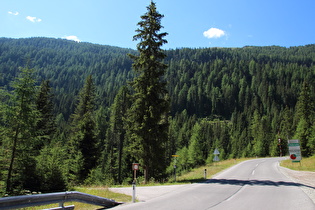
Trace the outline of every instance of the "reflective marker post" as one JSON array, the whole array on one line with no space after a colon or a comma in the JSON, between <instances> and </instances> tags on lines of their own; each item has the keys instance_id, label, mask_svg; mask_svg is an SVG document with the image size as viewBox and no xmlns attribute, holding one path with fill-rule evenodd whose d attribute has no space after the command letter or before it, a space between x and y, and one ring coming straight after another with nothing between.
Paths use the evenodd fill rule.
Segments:
<instances>
[{"instance_id":1,"label":"reflective marker post","mask_svg":"<svg viewBox=\"0 0 315 210\"><path fill-rule=\"evenodd\" d=\"M132 195L132 202L135 203L136 191L136 171L139 170L139 163L133 163L132 165L132 169L134 172L134 179L132 183L133 192Z\"/></svg>"},{"instance_id":2,"label":"reflective marker post","mask_svg":"<svg viewBox=\"0 0 315 210\"><path fill-rule=\"evenodd\" d=\"M132 183L133 192L132 195L132 202L135 203L136 187L136 183L134 180Z\"/></svg>"}]
</instances>

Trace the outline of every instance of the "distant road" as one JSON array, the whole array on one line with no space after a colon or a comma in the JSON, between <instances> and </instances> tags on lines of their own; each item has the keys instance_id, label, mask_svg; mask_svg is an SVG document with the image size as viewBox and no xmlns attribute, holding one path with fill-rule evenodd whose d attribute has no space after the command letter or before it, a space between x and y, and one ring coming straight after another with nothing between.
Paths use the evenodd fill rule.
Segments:
<instances>
[{"instance_id":1,"label":"distant road","mask_svg":"<svg viewBox=\"0 0 315 210\"><path fill-rule=\"evenodd\" d=\"M204 210L208 209L213 210L275 210L295 210L299 209L308 210L315 210L315 205L311 199L305 194L301 187L306 187L315 190L313 187L295 183L290 179L281 173L279 169L279 162L283 158L265 158L246 161L234 166L229 169L202 183L193 184L178 188L172 192L169 192L143 202L139 202L134 204L126 204L114 208L115 210L124 209L131 210L135 209L139 210L143 209L150 210L154 209L177 210Z\"/></svg>"}]
</instances>

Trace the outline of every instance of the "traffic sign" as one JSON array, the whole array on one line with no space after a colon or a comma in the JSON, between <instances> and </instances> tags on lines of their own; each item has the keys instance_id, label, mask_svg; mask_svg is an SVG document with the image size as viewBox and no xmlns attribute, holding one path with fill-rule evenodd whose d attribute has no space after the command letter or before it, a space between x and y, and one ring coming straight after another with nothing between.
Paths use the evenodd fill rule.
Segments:
<instances>
[{"instance_id":1,"label":"traffic sign","mask_svg":"<svg viewBox=\"0 0 315 210\"><path fill-rule=\"evenodd\" d=\"M288 140L288 144L289 150L290 158L292 161L293 162L300 162L302 158L301 154L300 143L298 139L294 140Z\"/></svg>"},{"instance_id":2,"label":"traffic sign","mask_svg":"<svg viewBox=\"0 0 315 210\"><path fill-rule=\"evenodd\" d=\"M218 149L216 148L213 154L214 154L214 158L213 161L218 162L216 161L220 161L220 160L218 156L220 153Z\"/></svg>"},{"instance_id":3,"label":"traffic sign","mask_svg":"<svg viewBox=\"0 0 315 210\"><path fill-rule=\"evenodd\" d=\"M221 160L219 158L216 154L213 160L213 161L217 162Z\"/></svg>"},{"instance_id":4,"label":"traffic sign","mask_svg":"<svg viewBox=\"0 0 315 210\"><path fill-rule=\"evenodd\" d=\"M296 158L296 154L291 154L290 157L290 159L295 160Z\"/></svg>"},{"instance_id":5,"label":"traffic sign","mask_svg":"<svg viewBox=\"0 0 315 210\"><path fill-rule=\"evenodd\" d=\"M132 166L132 170L139 170L139 163L133 163Z\"/></svg>"},{"instance_id":6,"label":"traffic sign","mask_svg":"<svg viewBox=\"0 0 315 210\"><path fill-rule=\"evenodd\" d=\"M215 155L219 155L220 153L217 148L216 148L213 154Z\"/></svg>"}]
</instances>

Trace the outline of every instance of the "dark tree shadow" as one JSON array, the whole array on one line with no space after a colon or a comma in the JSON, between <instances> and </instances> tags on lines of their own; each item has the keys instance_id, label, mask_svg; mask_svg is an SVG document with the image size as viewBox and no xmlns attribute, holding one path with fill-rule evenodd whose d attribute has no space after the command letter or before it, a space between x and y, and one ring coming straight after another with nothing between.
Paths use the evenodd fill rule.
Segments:
<instances>
[{"instance_id":1,"label":"dark tree shadow","mask_svg":"<svg viewBox=\"0 0 315 210\"><path fill-rule=\"evenodd\" d=\"M205 180L202 182L198 182L201 183L206 183L211 184L213 183L225 185L237 185L242 186L247 185L251 185L270 186L277 186L275 187L284 186L291 186L306 187L310 188L315 189L315 187L310 186L299 183L289 182L281 181L277 182L268 180L246 180L228 179L208 179L210 180Z\"/></svg>"}]
</instances>

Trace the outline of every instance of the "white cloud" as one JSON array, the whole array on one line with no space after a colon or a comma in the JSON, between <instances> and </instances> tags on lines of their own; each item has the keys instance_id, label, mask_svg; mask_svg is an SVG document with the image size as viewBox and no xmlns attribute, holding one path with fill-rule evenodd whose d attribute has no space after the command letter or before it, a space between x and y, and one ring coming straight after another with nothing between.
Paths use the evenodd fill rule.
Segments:
<instances>
[{"instance_id":1,"label":"white cloud","mask_svg":"<svg viewBox=\"0 0 315 210\"><path fill-rule=\"evenodd\" d=\"M42 19L35 17L27 16L26 19L30 21L35 23L36 22L41 22L42 20Z\"/></svg>"},{"instance_id":2,"label":"white cloud","mask_svg":"<svg viewBox=\"0 0 315 210\"><path fill-rule=\"evenodd\" d=\"M17 16L18 14L19 16L19 12L16 11L16 12L9 11L8 14Z\"/></svg>"},{"instance_id":3,"label":"white cloud","mask_svg":"<svg viewBox=\"0 0 315 210\"><path fill-rule=\"evenodd\" d=\"M203 32L203 35L207 38L211 39L212 38L219 38L226 35L226 32L220 29L216 28L211 28L208 30Z\"/></svg>"},{"instance_id":4,"label":"white cloud","mask_svg":"<svg viewBox=\"0 0 315 210\"><path fill-rule=\"evenodd\" d=\"M62 37L68 40L71 40L77 42L81 42L81 40L76 36L72 35L70 36Z\"/></svg>"}]
</instances>

